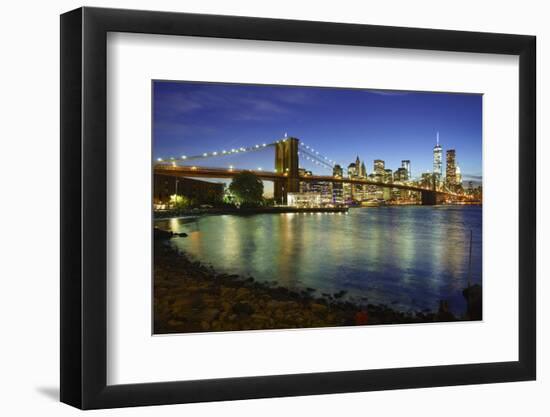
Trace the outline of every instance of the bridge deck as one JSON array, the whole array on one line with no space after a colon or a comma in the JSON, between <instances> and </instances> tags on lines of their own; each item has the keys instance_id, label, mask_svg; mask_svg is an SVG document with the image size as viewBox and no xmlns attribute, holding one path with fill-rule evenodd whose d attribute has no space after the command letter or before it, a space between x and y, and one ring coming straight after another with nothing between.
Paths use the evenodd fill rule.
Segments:
<instances>
[{"instance_id":1,"label":"bridge deck","mask_svg":"<svg viewBox=\"0 0 550 417\"><path fill-rule=\"evenodd\" d=\"M262 180L273 181L288 179L288 176L282 173L259 170L248 170L204 167L192 166L173 166L161 164L154 165L154 174L173 176L186 177L219 178L232 178L236 175L245 171L251 171ZM406 190L420 192L434 192L442 195L453 196L458 196L458 194L444 191L434 190L422 187L396 183L385 183L361 179L353 179L340 177L312 175L310 176L300 176L298 180L306 182L321 182L344 183L363 185L368 185L380 187Z\"/></svg>"}]
</instances>

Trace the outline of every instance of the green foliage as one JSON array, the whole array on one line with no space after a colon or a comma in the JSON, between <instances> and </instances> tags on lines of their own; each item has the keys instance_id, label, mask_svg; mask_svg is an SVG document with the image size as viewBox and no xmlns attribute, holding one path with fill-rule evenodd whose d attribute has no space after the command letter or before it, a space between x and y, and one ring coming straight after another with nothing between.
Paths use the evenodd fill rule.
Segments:
<instances>
[{"instance_id":1,"label":"green foliage","mask_svg":"<svg viewBox=\"0 0 550 417\"><path fill-rule=\"evenodd\" d=\"M263 182L253 173L249 171L243 171L243 172L235 176L229 186L230 193L235 196L235 198L240 205L249 207L261 205L263 201Z\"/></svg>"},{"instance_id":2,"label":"green foliage","mask_svg":"<svg viewBox=\"0 0 550 417\"><path fill-rule=\"evenodd\" d=\"M223 197L223 193L221 193L214 189L210 188L206 190L206 191L202 197L202 203L216 205L220 205L218 204L222 203Z\"/></svg>"},{"instance_id":3,"label":"green foliage","mask_svg":"<svg viewBox=\"0 0 550 417\"><path fill-rule=\"evenodd\" d=\"M192 204L192 200L187 197L179 195L170 195L170 204L171 204L173 208L180 209L189 208Z\"/></svg>"}]
</instances>

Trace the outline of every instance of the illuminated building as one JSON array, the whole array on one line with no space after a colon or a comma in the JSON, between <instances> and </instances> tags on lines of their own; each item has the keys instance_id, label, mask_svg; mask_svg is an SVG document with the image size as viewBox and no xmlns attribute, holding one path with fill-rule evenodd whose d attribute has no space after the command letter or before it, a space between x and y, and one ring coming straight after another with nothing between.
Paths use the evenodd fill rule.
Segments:
<instances>
[{"instance_id":1,"label":"illuminated building","mask_svg":"<svg viewBox=\"0 0 550 417\"><path fill-rule=\"evenodd\" d=\"M287 202L288 206L295 207L304 207L302 208L311 207L321 207L321 194L314 192L309 192L299 193L289 192L287 195Z\"/></svg>"},{"instance_id":2,"label":"illuminated building","mask_svg":"<svg viewBox=\"0 0 550 417\"><path fill-rule=\"evenodd\" d=\"M385 169L384 172L384 182L388 183L392 183L393 181L393 171L390 169Z\"/></svg>"},{"instance_id":3,"label":"illuminated building","mask_svg":"<svg viewBox=\"0 0 550 417\"><path fill-rule=\"evenodd\" d=\"M344 195L344 184L340 183L332 183L332 200L334 205L341 205L345 202ZM339 178L343 178L343 170L341 166L337 164L333 168L333 176Z\"/></svg>"},{"instance_id":4,"label":"illuminated building","mask_svg":"<svg viewBox=\"0 0 550 417\"><path fill-rule=\"evenodd\" d=\"M463 185L462 184L462 177L460 168L458 164L456 166L456 184L459 186Z\"/></svg>"},{"instance_id":5,"label":"illuminated building","mask_svg":"<svg viewBox=\"0 0 550 417\"><path fill-rule=\"evenodd\" d=\"M454 191L457 185L456 168L456 153L454 149L449 149L446 153L446 179L445 179L447 187L452 191Z\"/></svg>"},{"instance_id":6,"label":"illuminated building","mask_svg":"<svg viewBox=\"0 0 550 417\"><path fill-rule=\"evenodd\" d=\"M353 179L358 178L360 169L360 161L357 155L356 162L348 164L348 178ZM349 185L351 186L345 188L345 195L346 199L358 201L357 200L361 198L358 195L358 186L354 184Z\"/></svg>"},{"instance_id":7,"label":"illuminated building","mask_svg":"<svg viewBox=\"0 0 550 417\"><path fill-rule=\"evenodd\" d=\"M349 179L350 178L354 178L357 174L357 168L355 163L349 163L347 171Z\"/></svg>"},{"instance_id":8,"label":"illuminated building","mask_svg":"<svg viewBox=\"0 0 550 417\"><path fill-rule=\"evenodd\" d=\"M333 186L332 182L322 181L309 182L308 193L319 194L320 198L320 202L319 204L324 206L328 205L332 205L333 201Z\"/></svg>"},{"instance_id":9,"label":"illuminated building","mask_svg":"<svg viewBox=\"0 0 550 417\"><path fill-rule=\"evenodd\" d=\"M366 178L367 176L367 172L366 167L364 163L364 162L361 163L360 176L362 178Z\"/></svg>"},{"instance_id":10,"label":"illuminated building","mask_svg":"<svg viewBox=\"0 0 550 417\"><path fill-rule=\"evenodd\" d=\"M440 181L442 176L442 148L439 143L439 132L437 132L436 145L433 149L433 173L435 174L437 182L438 181Z\"/></svg>"},{"instance_id":11,"label":"illuminated building","mask_svg":"<svg viewBox=\"0 0 550 417\"><path fill-rule=\"evenodd\" d=\"M299 186L299 192L304 193L302 192L307 192L312 191L311 188L311 183L306 181L300 181ZM299 168L298 173L299 171L299 177L307 177L312 175L312 172L304 169L305 168Z\"/></svg>"},{"instance_id":12,"label":"illuminated building","mask_svg":"<svg viewBox=\"0 0 550 417\"><path fill-rule=\"evenodd\" d=\"M394 174L394 181L397 182L405 182L407 181L409 177L408 175L407 168L405 167L401 167L397 169Z\"/></svg>"},{"instance_id":13,"label":"illuminated building","mask_svg":"<svg viewBox=\"0 0 550 417\"><path fill-rule=\"evenodd\" d=\"M374 160L374 174L377 175L382 176L384 175L385 167L385 162L382 160L376 159L378 160Z\"/></svg>"},{"instance_id":14,"label":"illuminated building","mask_svg":"<svg viewBox=\"0 0 550 417\"><path fill-rule=\"evenodd\" d=\"M406 173L406 177L401 176L401 181L407 181L412 179L411 170L411 165L410 160L402 160L402 168L405 169Z\"/></svg>"},{"instance_id":15,"label":"illuminated building","mask_svg":"<svg viewBox=\"0 0 550 417\"><path fill-rule=\"evenodd\" d=\"M434 187L434 183L436 178L436 174L429 172L424 172L426 173L422 173L421 177L420 186L432 189Z\"/></svg>"},{"instance_id":16,"label":"illuminated building","mask_svg":"<svg viewBox=\"0 0 550 417\"><path fill-rule=\"evenodd\" d=\"M384 181L385 173L385 162L382 160L376 159L378 160L374 160L374 170L375 181L378 182L382 182Z\"/></svg>"}]
</instances>

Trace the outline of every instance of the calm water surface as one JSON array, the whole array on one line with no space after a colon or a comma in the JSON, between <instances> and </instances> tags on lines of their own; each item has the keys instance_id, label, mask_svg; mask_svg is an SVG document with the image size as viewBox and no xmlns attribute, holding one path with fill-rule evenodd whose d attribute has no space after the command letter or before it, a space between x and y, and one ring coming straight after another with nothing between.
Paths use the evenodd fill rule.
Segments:
<instances>
[{"instance_id":1,"label":"calm water surface","mask_svg":"<svg viewBox=\"0 0 550 417\"><path fill-rule=\"evenodd\" d=\"M318 295L346 290L349 298L374 303L384 303L403 310L437 309L439 299L447 299L453 312L461 314L465 309L465 303L460 291L467 285L469 232L473 231L472 264L472 283L481 283L482 265L482 208L477 206L404 206L400 207L353 208L346 214L311 213L307 214L262 214L246 216L228 215L199 217L194 219L174 219L158 221L154 224L162 229L188 233L188 238L175 238L170 242L194 259L211 265L219 272L251 276L260 281L275 281L280 285L296 289L315 288Z\"/></svg>"}]
</instances>

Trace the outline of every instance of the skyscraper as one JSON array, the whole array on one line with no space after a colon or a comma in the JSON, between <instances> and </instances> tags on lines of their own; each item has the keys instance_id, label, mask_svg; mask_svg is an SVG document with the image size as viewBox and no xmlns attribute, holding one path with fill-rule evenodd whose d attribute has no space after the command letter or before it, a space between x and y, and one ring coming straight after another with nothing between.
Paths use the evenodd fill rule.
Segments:
<instances>
[{"instance_id":1,"label":"skyscraper","mask_svg":"<svg viewBox=\"0 0 550 417\"><path fill-rule=\"evenodd\" d=\"M344 186L341 182L336 182L332 184L332 203L338 206L344 204ZM343 169L339 164L335 164L333 168L333 177L343 178Z\"/></svg>"},{"instance_id":2,"label":"skyscraper","mask_svg":"<svg viewBox=\"0 0 550 417\"><path fill-rule=\"evenodd\" d=\"M360 177L365 178L367 177L367 172L366 167L363 160L363 162L361 162L361 168Z\"/></svg>"},{"instance_id":3,"label":"skyscraper","mask_svg":"<svg viewBox=\"0 0 550 417\"><path fill-rule=\"evenodd\" d=\"M459 186L463 185L462 184L462 176L460 168L458 164L456 166L456 184Z\"/></svg>"},{"instance_id":4,"label":"skyscraper","mask_svg":"<svg viewBox=\"0 0 550 417\"><path fill-rule=\"evenodd\" d=\"M437 181L439 181L442 175L442 148L439 143L439 132L437 132L436 142L436 146L433 149L433 172L435 176Z\"/></svg>"},{"instance_id":5,"label":"skyscraper","mask_svg":"<svg viewBox=\"0 0 550 417\"><path fill-rule=\"evenodd\" d=\"M375 175L379 175L383 176L384 175L385 167L385 162L382 160L376 159L378 160L374 160L374 171Z\"/></svg>"},{"instance_id":6,"label":"skyscraper","mask_svg":"<svg viewBox=\"0 0 550 417\"><path fill-rule=\"evenodd\" d=\"M456 157L456 153L454 149L449 149L446 153L446 183L447 187L451 190L455 190L457 183Z\"/></svg>"},{"instance_id":7,"label":"skyscraper","mask_svg":"<svg viewBox=\"0 0 550 417\"><path fill-rule=\"evenodd\" d=\"M374 160L374 167L373 172L374 176L374 180L378 182L383 182L385 174L385 162L382 160L376 159L378 160Z\"/></svg>"},{"instance_id":8,"label":"skyscraper","mask_svg":"<svg viewBox=\"0 0 550 417\"><path fill-rule=\"evenodd\" d=\"M403 167L406 171L406 178L403 178L403 175L401 180L404 181L411 180L412 178L411 171L411 167L410 160L402 160L402 169Z\"/></svg>"},{"instance_id":9,"label":"skyscraper","mask_svg":"<svg viewBox=\"0 0 550 417\"><path fill-rule=\"evenodd\" d=\"M394 181L399 182L404 182L408 180L408 176L407 169L404 167L399 167L394 173Z\"/></svg>"},{"instance_id":10,"label":"skyscraper","mask_svg":"<svg viewBox=\"0 0 550 417\"><path fill-rule=\"evenodd\" d=\"M393 181L393 171L390 169L385 169L384 172L384 182L387 182L392 183Z\"/></svg>"},{"instance_id":11,"label":"skyscraper","mask_svg":"<svg viewBox=\"0 0 550 417\"><path fill-rule=\"evenodd\" d=\"M350 163L348 166L347 173L348 171L348 177L351 178L355 177L357 174L357 168L355 163Z\"/></svg>"}]
</instances>

